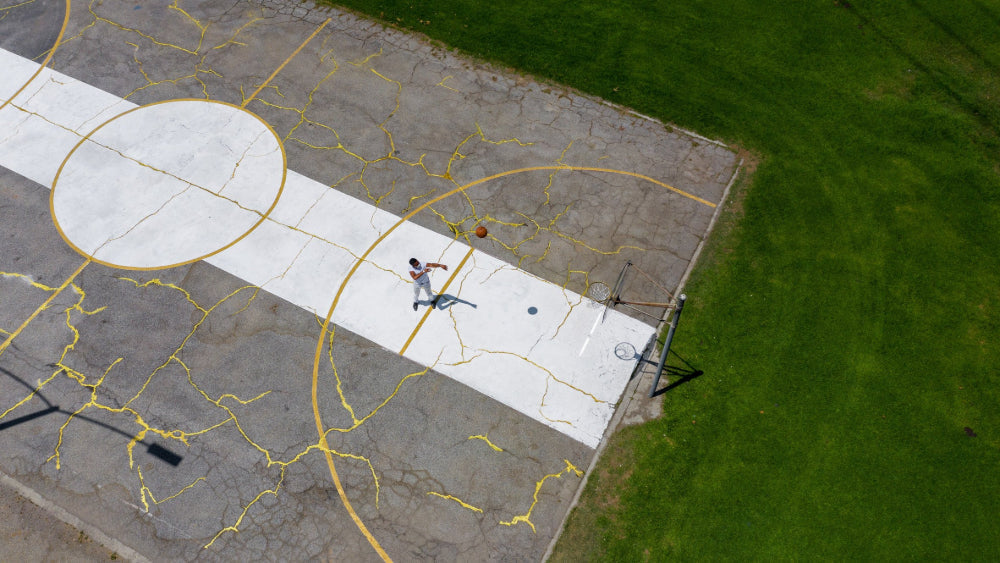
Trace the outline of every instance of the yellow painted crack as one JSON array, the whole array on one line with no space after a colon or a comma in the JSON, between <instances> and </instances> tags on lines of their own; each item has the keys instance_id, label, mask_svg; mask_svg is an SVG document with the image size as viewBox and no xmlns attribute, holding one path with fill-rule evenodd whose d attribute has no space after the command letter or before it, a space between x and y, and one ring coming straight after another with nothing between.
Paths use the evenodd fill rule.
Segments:
<instances>
[{"instance_id":1,"label":"yellow painted crack","mask_svg":"<svg viewBox=\"0 0 1000 563\"><path fill-rule=\"evenodd\" d=\"M35 0L26 0L26 1L11 5L10 6L0 7L0 13L4 18L7 17L9 11L27 5L34 3Z\"/></svg>"},{"instance_id":2,"label":"yellow painted crack","mask_svg":"<svg viewBox=\"0 0 1000 563\"><path fill-rule=\"evenodd\" d=\"M99 143L88 137L88 141L117 154L126 160L128 160L140 166L176 180L189 186L201 190L211 196L222 199L239 208L263 218L265 214L263 212L244 206L237 200L228 197L221 194L221 190L225 189L225 185L218 190L214 190L208 187L193 183L170 172L156 167L137 159L127 155L115 148ZM169 201L183 193L187 188L181 192L173 195L161 208L169 203ZM142 219L144 220L157 213L159 209ZM235 165L239 167L239 160Z\"/></svg>"},{"instance_id":3,"label":"yellow painted crack","mask_svg":"<svg viewBox=\"0 0 1000 563\"><path fill-rule=\"evenodd\" d=\"M35 388L25 397L17 402L2 413L0 413L0 420L2 420L10 413L22 405L30 401L38 392L55 378L60 372L60 370L55 370L49 377L44 380L38 380Z\"/></svg>"},{"instance_id":4,"label":"yellow painted crack","mask_svg":"<svg viewBox=\"0 0 1000 563\"><path fill-rule=\"evenodd\" d=\"M137 288L161 287L180 292L188 303L202 313L202 317L168 361L154 370L154 374L171 362L181 366L188 375L188 382L210 403L223 410L228 416L218 423L197 431L165 430L156 428L147 423L140 413L126 404L116 409L100 403L98 396L98 391L122 357L111 363L96 382L88 384L86 375L65 364L66 355L73 349L79 340L80 334L73 322L73 315L94 315L103 311L105 307L89 310L84 307L85 294L76 284L70 287L80 295L76 303L64 310L66 325L72 335L72 341L64 348L61 358L56 364L58 369L44 381L40 381L32 393L2 414L0 419L29 400L61 372L89 391L90 399L73 412L59 429L57 442L48 461L54 461L57 469L61 468L61 448L66 430L73 419L88 409L97 409L108 413L127 414L140 429L126 446L130 467L135 467L141 484L139 494L143 505L148 511L150 501L159 504L176 498L206 478L201 477L176 493L160 499L156 498L133 458L133 447L151 432L167 440L176 440L187 444L190 437L200 435L232 422L247 442L266 455L269 465L280 464L283 472L289 463L272 460L271 454L254 442L243 429L236 414L222 402L227 399L245 406L266 396L269 391L250 399L242 399L228 392L215 399L208 396L194 381L190 370L179 357L184 345L206 318L223 303L249 287L243 287L231 293L211 307L206 308L198 304L187 291L173 284L167 284L155 279L144 283L127 278L118 278L131 283ZM264 494L278 491L276 487L260 493L255 500L245 507L244 513ZM242 520L241 516L236 523L219 532L237 531ZM152 373L140 390L128 403L139 397L153 376Z\"/></svg>"},{"instance_id":5,"label":"yellow painted crack","mask_svg":"<svg viewBox=\"0 0 1000 563\"><path fill-rule=\"evenodd\" d=\"M153 370L139 390L132 398L125 402L125 407L138 398L158 372L172 363L176 363L188 370L181 360L179 356L189 340L206 320L211 313L235 295L245 290L256 291L256 286L247 286L243 286L233 291L208 309L198 306L199 310L203 311L202 318L197 321L189 332L184 338L178 347L173 351L165 362ZM160 284L158 279L146 283L166 287L177 288L172 284ZM138 287L138 282L127 278L119 278L135 283ZM182 291L189 300L190 296L186 291Z\"/></svg>"},{"instance_id":6,"label":"yellow painted crack","mask_svg":"<svg viewBox=\"0 0 1000 563\"><path fill-rule=\"evenodd\" d=\"M552 371L538 363L525 356L511 352L500 350L490 350L481 348L476 351L482 354L504 355L513 357L523 361L528 364L544 372L548 378L591 399L596 403L608 403L608 401L604 401L598 398L591 393L570 384L555 376ZM459 365L457 363L449 365Z\"/></svg>"},{"instance_id":7,"label":"yellow painted crack","mask_svg":"<svg viewBox=\"0 0 1000 563\"><path fill-rule=\"evenodd\" d=\"M503 452L504 450L494 444L489 440L488 435L472 435L474 436L469 436L468 440L478 439L484 441L492 449L497 452Z\"/></svg>"},{"instance_id":8,"label":"yellow painted crack","mask_svg":"<svg viewBox=\"0 0 1000 563\"><path fill-rule=\"evenodd\" d=\"M0 276L18 279L28 284L33 287L49 292L58 290L57 289L40 283L36 281L30 276L14 272L8 272L0 271Z\"/></svg>"},{"instance_id":9,"label":"yellow painted crack","mask_svg":"<svg viewBox=\"0 0 1000 563\"><path fill-rule=\"evenodd\" d=\"M453 91L455 92L459 92L459 90L445 84L445 82L449 79L454 77L450 75L449 75L445 77L438 83L436 85Z\"/></svg>"},{"instance_id":10,"label":"yellow painted crack","mask_svg":"<svg viewBox=\"0 0 1000 563\"><path fill-rule=\"evenodd\" d=\"M567 311L563 318L550 338L555 339L561 331L563 327L577 306L584 302L584 297L591 284L589 277L589 272L585 271L568 269L566 279L562 287L562 293L568 307ZM575 299L571 299L568 287L574 274L581 275L584 277L585 290L580 294L576 294Z\"/></svg>"},{"instance_id":11,"label":"yellow painted crack","mask_svg":"<svg viewBox=\"0 0 1000 563\"><path fill-rule=\"evenodd\" d=\"M477 507L471 505L453 496L430 491L426 495L434 496L455 502L462 506L462 507L475 512L483 513L483 510Z\"/></svg>"},{"instance_id":12,"label":"yellow painted crack","mask_svg":"<svg viewBox=\"0 0 1000 563\"><path fill-rule=\"evenodd\" d=\"M369 55L363 59L358 61L349 61L349 65L350 64L354 66L359 67L363 66L367 64L373 59L382 55L384 50L380 47L378 52L373 54Z\"/></svg>"},{"instance_id":13,"label":"yellow painted crack","mask_svg":"<svg viewBox=\"0 0 1000 563\"><path fill-rule=\"evenodd\" d=\"M204 98L209 99L208 86L200 76L210 75L222 78L222 74L209 67L206 59L212 52L232 46L246 46L239 40L239 36L265 18L258 16L252 17L222 42L209 48L205 48L205 39L212 22L202 22L180 7L177 0L173 1L167 8L179 14L181 25L192 25L197 31L198 38L195 45L182 45L169 41L159 39L153 35L138 29L124 25L97 13L96 6L100 3L96 0L92 0L87 8L91 19L75 36L65 39L64 43L82 38L87 31L99 25L110 27L133 37L140 38L157 47L173 50L196 58L189 72L171 77L154 78L148 73L140 56L142 47L138 41L124 41L133 48L133 59L146 84L140 86L123 96L126 100L144 89L164 84L172 84L176 85L188 80L196 82L200 87Z\"/></svg>"},{"instance_id":14,"label":"yellow painted crack","mask_svg":"<svg viewBox=\"0 0 1000 563\"><path fill-rule=\"evenodd\" d=\"M31 276L29 276L15 272L8 272L0 271L0 277L13 278L21 281L37 289L47 292L57 291L58 288L53 288L35 281ZM0 328L0 335L5 335L9 337L13 331ZM0 308L3 304L2 298L5 296L0 292ZM35 0L29 0L32 2Z\"/></svg>"},{"instance_id":15,"label":"yellow painted crack","mask_svg":"<svg viewBox=\"0 0 1000 563\"><path fill-rule=\"evenodd\" d=\"M454 267L451 275L439 290L439 294L444 294L452 282L461 271L466 263L473 254L475 248L469 247L467 252L458 265ZM421 327L434 309L434 307L429 307L404 344L399 353L402 356L419 331ZM440 358L440 353L438 357Z\"/></svg>"},{"instance_id":16,"label":"yellow painted crack","mask_svg":"<svg viewBox=\"0 0 1000 563\"><path fill-rule=\"evenodd\" d=\"M134 230L147 221L155 216L177 198L184 194L193 185L189 184L187 187L172 195L157 208L138 220L135 224L128 228L122 233L116 236L111 236L89 254L91 256L95 256L107 245L113 242L121 239L127 236Z\"/></svg>"},{"instance_id":17,"label":"yellow painted crack","mask_svg":"<svg viewBox=\"0 0 1000 563\"><path fill-rule=\"evenodd\" d=\"M238 311L243 311L255 297L259 288L252 286L243 286L231 292L210 307L200 305L192 297L188 291L174 284L166 283L156 279L142 283L130 278L118 278L133 284L137 288L160 288L178 292L201 314L201 318L195 321L191 330L166 362L156 368L143 384L141 389L129 402L138 398L156 373L170 364L178 365L185 371L188 384L208 402L225 413L225 418L216 424L195 432L165 431L154 429L144 423L138 413L126 406L120 410L134 414L137 423L144 427L133 440L129 447L140 441L148 430L154 432L165 438L179 440L186 444L189 437L205 433L224 425L231 424L249 446L256 450L265 458L267 467L277 466L280 472L277 485L259 493L243 507L240 514L233 523L219 530L204 547L209 548L223 535L228 532L238 533L249 510L268 494L278 496L287 468L309 454L321 452L342 458L360 461L366 464L375 484L375 500L377 508L379 501L379 479L370 460L363 456L337 451L323 444L318 443L310 445L287 461L276 459L272 453L254 440L227 402L248 405L265 397L270 390L249 399L244 399L230 393L224 393L216 398L211 396L195 382L193 372L180 357L186 344L204 322L225 303L242 293L251 292L248 302ZM355 427L371 417L380 408L395 396L396 392L363 419L355 419ZM148 510L147 497L155 500L147 485L142 481L144 489L139 491ZM157 500L157 504L174 498L194 486L196 481L172 497ZM396 393L406 379L427 372L425 370L407 376L397 386ZM92 405L101 408L108 409L100 405Z\"/></svg>"},{"instance_id":18,"label":"yellow painted crack","mask_svg":"<svg viewBox=\"0 0 1000 563\"><path fill-rule=\"evenodd\" d=\"M196 26L200 29L200 35L196 45L192 47L185 47L175 44L158 40L154 37L137 29L128 27L99 15L93 8L98 1L93 0L88 7L88 11L91 15L93 19L93 23L101 23L128 33L137 35L147 40L156 45L163 47L177 50L192 55L197 55L199 51L208 27L207 25L203 26L188 15L189 20L194 21ZM176 7L177 0L174 0L170 7ZM177 9L186 15L186 11ZM79 34L71 39L81 36ZM85 30L81 30L81 34Z\"/></svg>"},{"instance_id":19,"label":"yellow painted crack","mask_svg":"<svg viewBox=\"0 0 1000 563\"><path fill-rule=\"evenodd\" d=\"M375 248L400 225L422 210L447 197L461 192L467 198L465 191L481 183L510 175L532 171L581 171L604 172L629 175L652 181L674 191L678 191L662 183L641 175L619 171L598 169L590 167L576 167L565 165L532 167L508 171L481 178L436 196L414 209L408 212L391 227L382 233L356 261L339 288L322 323L322 329L318 340L313 369L312 392L313 410L317 429L321 437L321 445L326 447L326 436L330 431L324 427L319 409L317 391L319 380L319 367L323 348L330 345L326 342L328 334L331 342L333 337L331 318L347 284L360 266ZM331 476L343 503L354 521L376 551L385 560L389 560L388 556L352 508L347 498L331 456L327 453L327 461ZM561 476L561 473L547 476L537 483L533 502L527 513L516 517L503 524L527 523L534 531L535 527L530 518L538 499L538 493L547 478ZM522 356L511 354L525 360L546 372L553 381L571 388L588 396L596 402L602 402L593 395L570 385L554 376L550 371ZM486 353L507 353L499 351L480 350L473 357L454 364L470 362ZM572 471L581 474L573 465L566 460L567 468L564 472ZM453 155L452 161L463 157L457 149ZM331 366L336 367L332 357L332 352L328 352ZM349 406L342 397L345 407ZM547 380L546 387L546 395L549 384ZM453 233L458 229L449 228ZM352 414L353 420L358 419Z\"/></svg>"},{"instance_id":20,"label":"yellow painted crack","mask_svg":"<svg viewBox=\"0 0 1000 563\"><path fill-rule=\"evenodd\" d=\"M319 55L321 63L332 62L334 69L322 76L309 92L307 101L302 108L285 107L273 101L266 101L255 97L265 89L273 93L279 98L284 98L279 89L266 81L250 97L244 96L242 86L240 90L244 106L252 100L276 109L298 113L300 119L284 137L283 142L293 142L318 150L336 150L356 160L361 169L349 173L336 182L335 186L350 179L361 184L367 197L378 207L396 190L395 180L387 190L368 184L365 174L369 166L382 161L395 161L408 166L421 168L428 178L447 180L456 186L456 190L441 196L442 190L432 187L422 194L411 196L403 213L408 215L404 220L412 216L410 209L420 201L425 201L414 213L453 193L460 192L472 210L468 216L455 220L432 208L432 212L456 238L467 237L475 225L481 223L512 228L516 231L524 227L531 235L520 240L501 240L491 233L489 240L495 241L515 255L518 267L530 258L534 258L536 263L546 260L550 255L552 242L547 243L543 252L536 257L520 251L527 240L532 240L544 233L549 233L569 243L605 256L617 254L626 249L639 249L633 246L621 246L613 250L601 250L560 232L557 223L570 212L570 205L566 207L545 225L541 224L523 214L525 221L521 222L499 219L486 214L481 215L465 189L492 178L529 170L525 169L495 175L460 187L452 175L454 165L466 158L466 151L471 142L477 141L493 144L516 143L523 148L532 144L515 139L492 141L488 139L479 124L475 124L475 132L462 139L455 148L442 171L436 172L429 170L422 155L415 161L406 161L395 156L395 141L388 124L399 109L403 86L400 82L389 77L372 67L383 51L371 54L359 61L348 61L358 67L366 66L377 77L396 86L395 106L378 126L387 139L390 149L389 154L372 160L365 159L343 143L338 133L333 127L310 119L307 114L313 103L313 96L319 89L339 68L333 57L333 49L327 49ZM328 341L321 336L318 346L327 345L329 362L333 370L338 394L344 410L350 415L352 424L344 428L330 428L322 425L315 404L315 372L314 377L314 408L319 434L318 442L307 447L288 461L275 460L267 450L256 443L243 428L234 412L225 403L247 405L266 396L266 392L251 399L242 399L226 392L214 399L197 385L189 367L181 360L180 354L188 340L212 312L223 302L241 292L251 290L249 286L238 289L211 307L206 308L197 304L185 290L171 284L164 284L156 280L142 284L129 279L137 288L155 285L183 292L185 298L203 315L185 339L166 361L151 373L139 391L129 402L133 401L141 394L158 371L170 365L175 364L185 370L190 385L199 392L204 399L228 415L223 421L197 432L176 434L164 431L156 431L145 424L137 413L126 405L117 411L101 405L88 403L78 411L88 407L134 414L137 423L143 428L129 446L130 460L132 447L146 432L151 431L170 438L185 441L187 437L209 431L222 425L231 423L248 443L266 457L268 466L276 465L280 466L280 477L275 486L261 492L246 504L235 522L219 531L205 547L211 547L219 537L228 532L238 533L248 511L262 498L269 494L277 497L285 476L286 468L308 454L321 451L327 458L334 481L349 511L380 556L389 559L351 509L334 470L331 456L365 461L368 465L376 484L376 507L378 503L378 480L371 462L364 457L337 452L328 446L327 437L334 432L348 432L355 429L368 420L397 395L405 382L411 378L425 374L432 366L406 375L397 383L392 393L381 403L365 416L358 418L343 392L341 377L333 358L332 347L334 332L330 328ZM195 47L174 45L164 41L159 41L148 35L98 16L94 10L95 2L88 9L95 19L76 36L81 37L83 32L98 23L108 25L136 35L156 45L173 49L199 57L191 73L176 78L160 79L148 75L140 59L140 40L129 44L135 48L133 58L147 84L133 91L131 95L143 89L166 83L176 84L184 80L194 80L200 83L205 97L209 97L206 84L199 77L205 74L220 75L206 66L206 52L202 45L210 24L200 22L178 6L176 0L168 8L179 13L183 19L200 30L200 39ZM548 182L541 188L546 206L551 203L550 189L554 186L556 175L563 171L574 171L621 172L594 168L574 167L564 164L563 160L572 145L572 141L563 151L555 166L534 168L548 171ZM530 518L538 500L538 496L542 486L547 479L575 472L578 476L583 474L566 459L566 469L558 473L547 475L536 483L532 504L526 513L501 523L510 526L519 523L527 523L534 531L535 527ZM143 505L149 510L148 500L156 504L174 499L198 485L204 478L199 478L176 493L158 500L144 481L141 468L137 468ZM336 140L335 146L321 146L309 143L295 135L308 126L320 128L332 134ZM81 385L90 389L93 403L98 388L118 361L112 363L96 383L87 385L85 376L63 365L60 359L61 371ZM231 46L245 45L238 40L241 33L261 18L256 18L243 26L224 42L208 50L216 50ZM550 371L524 357L512 354L547 372L546 391L547 396L550 380L561 385L568 385L554 377ZM454 501L471 511L483 511L452 496L429 491L427 494ZM472 358L465 359L466 346L462 343L463 362L471 361L485 354L505 353L486 350L476 350ZM504 451L492 443L484 434L467 438L485 441L494 451ZM235 313L246 311L257 295L259 288L252 288L252 292L243 308ZM368 251L360 256L348 251L356 260L356 266L367 262ZM565 292L572 276L587 273L567 269L567 280L563 287ZM75 334L74 341L63 353L63 359L79 338L75 328L71 327ZM451 76L442 79L437 86L458 92L445 83ZM329 315L326 321L321 323L325 334L329 323ZM589 396L596 402L602 402L590 394L569 386ZM335 243L313 236L322 241L346 250ZM331 314L340 295L339 291L330 310ZM51 381L60 371L56 371L45 382ZM288 227L299 231L298 225ZM317 364L321 352L317 350ZM293 263L301 254L301 248ZM394 271L375 265L386 271ZM77 312L83 312L82 306Z\"/></svg>"},{"instance_id":21,"label":"yellow painted crack","mask_svg":"<svg viewBox=\"0 0 1000 563\"><path fill-rule=\"evenodd\" d=\"M88 258L66 279L60 287L53 291L49 297L16 329L8 333L8 337L0 345L0 355L2 355L15 339L32 321L39 314L48 307L51 303L92 261ZM81 293L78 288L74 285L74 289Z\"/></svg>"},{"instance_id":22,"label":"yellow painted crack","mask_svg":"<svg viewBox=\"0 0 1000 563\"><path fill-rule=\"evenodd\" d=\"M285 476L285 471L286 467L282 467L278 484L273 488L262 491L244 507L241 513L233 524L224 528L215 534L215 535L207 544L203 546L203 549L208 549L217 541L220 536L227 532L238 533L240 525L250 509L264 496L269 494L276 497L279 489L283 483Z\"/></svg>"},{"instance_id":23,"label":"yellow painted crack","mask_svg":"<svg viewBox=\"0 0 1000 563\"><path fill-rule=\"evenodd\" d=\"M464 361L467 347L461 335L458 321L453 310L449 307L448 312L452 323L452 327L459 344L461 357ZM459 287L456 295L461 295L464 284L469 275L476 269L476 259L474 253L471 257L472 265L463 275L459 283Z\"/></svg>"},{"instance_id":24,"label":"yellow painted crack","mask_svg":"<svg viewBox=\"0 0 1000 563\"><path fill-rule=\"evenodd\" d=\"M191 483L172 495L165 497L161 499L157 499L149 487L146 483L140 465L137 469L137 473L141 486L140 491L141 497L141 501L145 510L149 512L149 501L152 501L154 505L158 505L164 502L175 499L198 484L197 483L206 481L206 477L198 477Z\"/></svg>"},{"instance_id":25,"label":"yellow painted crack","mask_svg":"<svg viewBox=\"0 0 1000 563\"><path fill-rule=\"evenodd\" d=\"M436 189L432 189L424 193L413 196L409 199L406 207L404 208L403 213L407 213L411 209L413 205L416 200L426 198L424 197L429 197L438 191Z\"/></svg>"},{"instance_id":26,"label":"yellow painted crack","mask_svg":"<svg viewBox=\"0 0 1000 563\"><path fill-rule=\"evenodd\" d=\"M63 42L64 35L70 18L71 6L70 0L65 0L64 12L62 25L51 48L38 55L40 57L44 55L44 59L36 70L23 85L11 94L9 98L3 99L0 105L0 110L7 106L11 100L15 99L30 83L36 79L39 75L47 66L54 55L56 50ZM6 18L9 13L6 9L10 9L25 5L25 3L9 6L2 12L3 18L0 19Z\"/></svg>"},{"instance_id":27,"label":"yellow painted crack","mask_svg":"<svg viewBox=\"0 0 1000 563\"><path fill-rule=\"evenodd\" d=\"M343 382L341 378L332 353L335 328L329 330L329 335L327 341L327 355L336 383L336 390L342 406L352 419L352 425L346 428L330 428L325 431L324 436L332 432L346 433L352 431L360 426L374 415L397 395L402 386L407 380L424 375L434 368L437 362L418 371L409 373L398 381L392 393L366 415L359 419L356 415L354 409L348 401L343 390Z\"/></svg>"},{"instance_id":28,"label":"yellow painted crack","mask_svg":"<svg viewBox=\"0 0 1000 563\"><path fill-rule=\"evenodd\" d=\"M324 28L332 20L328 18L307 37L292 53L272 73L257 89L250 97L244 100L241 107L245 107L270 81L274 79L277 74Z\"/></svg>"},{"instance_id":29,"label":"yellow painted crack","mask_svg":"<svg viewBox=\"0 0 1000 563\"><path fill-rule=\"evenodd\" d=\"M529 525L534 533L536 530L535 525L530 521L531 515L539 500L538 497L540 491L545 482L551 478L562 478L562 476L572 473L579 477L584 473L567 460L564 460L566 467L561 471L557 473L545 475L541 480L536 483L533 500L527 512L521 515L515 516L510 521L500 521L499 523L506 526L512 526L519 523L524 523Z\"/></svg>"}]
</instances>

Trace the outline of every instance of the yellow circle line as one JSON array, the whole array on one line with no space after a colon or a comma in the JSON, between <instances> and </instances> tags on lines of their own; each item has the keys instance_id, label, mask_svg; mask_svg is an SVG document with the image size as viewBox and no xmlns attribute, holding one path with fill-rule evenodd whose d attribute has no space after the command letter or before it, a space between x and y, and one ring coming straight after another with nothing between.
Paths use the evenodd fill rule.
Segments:
<instances>
[{"instance_id":1,"label":"yellow circle line","mask_svg":"<svg viewBox=\"0 0 1000 563\"><path fill-rule=\"evenodd\" d=\"M642 174L612 169L563 165L549 165L523 168L502 172L481 178L447 192L426 202L401 218L385 232L376 239L372 244L355 262L335 294L334 299L323 322L315 353L312 376L311 398L315 421L319 437L319 443L324 452L332 478L342 501L350 516L375 550L384 561L391 561L388 555L369 531L354 510L347 497L335 468L333 457L329 450L326 434L318 406L318 383L319 365L324 344L332 316L346 286L359 267L379 244L399 226L427 207L445 198L491 180L520 173L536 171L579 171L600 172L630 176L648 181L714 208L715 204Z\"/></svg>"},{"instance_id":2,"label":"yellow circle line","mask_svg":"<svg viewBox=\"0 0 1000 563\"><path fill-rule=\"evenodd\" d=\"M247 236L261 224L274 209L283 191L287 175L287 157L283 144L271 125L252 112L244 107L263 86L240 106L214 100L203 100L186 98L156 102L135 108L113 117L98 126L77 143L60 165L53 182L50 197L50 208L55 226L59 234L69 246L88 259L80 269L91 261L110 267L129 270L154 270L172 268L205 259L231 247ZM276 198L270 207L250 229L228 244L206 255L172 265L155 267L133 267L118 265L97 259L82 250L72 243L60 227L54 211L54 196L56 185L63 168L73 154L81 145L106 124L133 111L155 105L175 101L204 101L226 105L245 111L263 123L275 136L282 154L283 166L281 183ZM360 265L374 249L380 243L401 224L429 206L449 196L493 179L530 171L588 171L627 175L648 181L713 208L715 204L647 176L635 173L604 168L559 165L522 168L488 176L452 190L423 204L403 217L377 239L356 262L339 288L323 323L314 358L312 385L312 404L321 446L324 452L331 475L340 497L351 517L376 551L384 561L391 561L388 555L368 530L351 505L337 473L325 434L317 400L318 370L323 345L332 315L347 284ZM67 28L71 9L71 0L67 0L63 23L55 42L48 55L28 81L7 100L0 104L0 109L4 108L32 82L50 62ZM327 24L328 19L303 44L300 49ZM3 344L9 344L10 338ZM272 76L280 70L280 66Z\"/></svg>"},{"instance_id":3,"label":"yellow circle line","mask_svg":"<svg viewBox=\"0 0 1000 563\"><path fill-rule=\"evenodd\" d=\"M0 111L15 98L36 78L52 59L57 48L60 44L68 24L71 8L71 0L66 0L66 7L62 26L53 46L44 60L39 67L23 86L19 89L7 100L0 104Z\"/></svg>"},{"instance_id":4,"label":"yellow circle line","mask_svg":"<svg viewBox=\"0 0 1000 563\"><path fill-rule=\"evenodd\" d=\"M66 243L77 252L95 262L112 268L141 271L152 271L177 267L208 258L225 250L236 244L256 229L270 214L276 206L283 192L287 176L287 157L283 143L271 125L251 111L237 105L217 100L190 98L180 98L155 102L131 109L114 116L99 125L86 135L74 146L60 165L52 183L49 201L50 212L57 231ZM64 167L78 148L100 129L106 125L130 113L157 105L189 101L213 103L227 106L248 114L255 118L269 130L276 140L282 156L282 178L275 197L271 205L257 222L239 236L227 244L207 254L174 264L148 267L127 266L101 260L96 258L74 244L65 233L60 225L54 209L54 198L58 181Z\"/></svg>"}]
</instances>

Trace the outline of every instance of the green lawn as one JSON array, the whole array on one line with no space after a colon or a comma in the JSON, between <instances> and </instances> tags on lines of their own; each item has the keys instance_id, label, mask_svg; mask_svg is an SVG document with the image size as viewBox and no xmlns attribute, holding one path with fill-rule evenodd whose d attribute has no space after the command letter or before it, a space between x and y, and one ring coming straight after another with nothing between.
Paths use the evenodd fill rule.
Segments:
<instances>
[{"instance_id":1,"label":"green lawn","mask_svg":"<svg viewBox=\"0 0 1000 563\"><path fill-rule=\"evenodd\" d=\"M425 33L444 44L590 93L745 148L760 159L756 172L737 191L686 291L690 299L673 349L704 374L666 393L662 419L618 433L604 454L556 550L555 560L841 560L1000 560L1000 72L1000 0L778 1L505 0L348 0L349 7Z\"/></svg>"}]
</instances>

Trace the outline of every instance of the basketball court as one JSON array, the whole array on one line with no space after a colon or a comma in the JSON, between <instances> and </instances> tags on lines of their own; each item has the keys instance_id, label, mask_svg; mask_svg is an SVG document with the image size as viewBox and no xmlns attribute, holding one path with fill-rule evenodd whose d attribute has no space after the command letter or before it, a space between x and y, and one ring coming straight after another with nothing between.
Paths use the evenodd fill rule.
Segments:
<instances>
[{"instance_id":1,"label":"basketball court","mask_svg":"<svg viewBox=\"0 0 1000 563\"><path fill-rule=\"evenodd\" d=\"M636 265L627 290L640 302L662 300L681 285L738 167L735 154L719 144L567 91L495 70L348 14L291 3L137 3L39 0L0 4L0 374L0 443L9 454L0 464L5 482L84 522L128 557L164 558L541 559L567 511L638 362L621 350L645 350L663 310L607 306L593 290L614 286L624 263ZM432 287L443 296L413 312L408 258L450 265L432 274Z\"/></svg>"}]
</instances>

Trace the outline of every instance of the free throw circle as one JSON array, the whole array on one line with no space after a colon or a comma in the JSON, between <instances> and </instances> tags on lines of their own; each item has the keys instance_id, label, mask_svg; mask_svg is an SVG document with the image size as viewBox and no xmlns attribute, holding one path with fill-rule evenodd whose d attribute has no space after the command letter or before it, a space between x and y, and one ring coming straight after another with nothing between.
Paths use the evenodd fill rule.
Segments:
<instances>
[{"instance_id":1,"label":"free throw circle","mask_svg":"<svg viewBox=\"0 0 1000 563\"><path fill-rule=\"evenodd\" d=\"M182 99L151 104L126 111L97 127L74 147L62 164L53 183L50 205L56 227L67 243L83 255L105 265L127 269L159 269L182 265L211 256L238 242L264 220L278 201L285 181L286 163L283 145L271 127L255 115L235 105L207 100Z\"/></svg>"}]
</instances>

